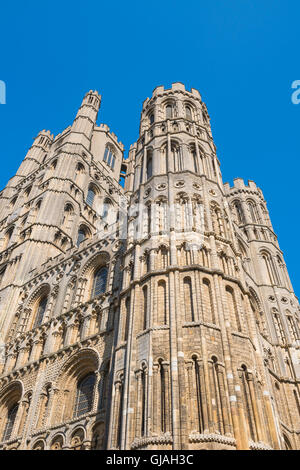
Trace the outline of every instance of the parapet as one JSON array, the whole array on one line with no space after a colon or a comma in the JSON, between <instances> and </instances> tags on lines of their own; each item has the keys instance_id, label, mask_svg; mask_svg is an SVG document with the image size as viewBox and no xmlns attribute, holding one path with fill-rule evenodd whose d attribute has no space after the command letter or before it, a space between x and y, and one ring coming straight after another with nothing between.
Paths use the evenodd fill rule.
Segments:
<instances>
[{"instance_id":1,"label":"parapet","mask_svg":"<svg viewBox=\"0 0 300 470\"><path fill-rule=\"evenodd\" d=\"M101 98L101 96L96 89L95 91L91 90L85 94L84 98L85 98L89 95L95 95L99 98Z\"/></svg>"},{"instance_id":2,"label":"parapet","mask_svg":"<svg viewBox=\"0 0 300 470\"><path fill-rule=\"evenodd\" d=\"M100 125L95 127L95 130L99 129L105 132L110 135L110 136L115 142L122 150L122 151L124 150L124 146L122 142L118 140L118 138L116 134L112 131L110 131L110 127L106 124L102 123Z\"/></svg>"},{"instance_id":3,"label":"parapet","mask_svg":"<svg viewBox=\"0 0 300 470\"><path fill-rule=\"evenodd\" d=\"M154 89L152 93L152 96L149 100L149 97L146 98L143 103L143 108L144 110L146 106L150 100L151 99L163 93L163 92L172 91L177 92L175 91L190 93L196 98L201 100L201 96L199 92L199 91L192 87L190 91L186 89L184 84L181 82L174 82L176 83L172 83L171 88L165 89L163 85L158 86Z\"/></svg>"},{"instance_id":4,"label":"parapet","mask_svg":"<svg viewBox=\"0 0 300 470\"><path fill-rule=\"evenodd\" d=\"M53 133L52 135L50 131L51 130L47 130L43 129L43 130L38 133L38 135L33 139L35 140L42 136L46 136L47 137L52 141L54 137Z\"/></svg>"},{"instance_id":5,"label":"parapet","mask_svg":"<svg viewBox=\"0 0 300 470\"><path fill-rule=\"evenodd\" d=\"M262 195L262 191L261 190L256 184L253 180L248 180L248 184L246 185L243 179L244 178L235 178L233 181L233 186L232 186L227 182L223 184L226 193L228 194L230 191L237 190L257 191L261 195Z\"/></svg>"},{"instance_id":6,"label":"parapet","mask_svg":"<svg viewBox=\"0 0 300 470\"><path fill-rule=\"evenodd\" d=\"M130 151L133 150L137 148L137 143L136 142L130 145Z\"/></svg>"}]
</instances>

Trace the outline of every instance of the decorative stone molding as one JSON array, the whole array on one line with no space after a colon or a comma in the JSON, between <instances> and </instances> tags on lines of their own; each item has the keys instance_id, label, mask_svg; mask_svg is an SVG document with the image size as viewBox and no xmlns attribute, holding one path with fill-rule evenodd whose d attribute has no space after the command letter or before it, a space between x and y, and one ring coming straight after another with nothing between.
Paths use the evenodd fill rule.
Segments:
<instances>
[{"instance_id":1,"label":"decorative stone molding","mask_svg":"<svg viewBox=\"0 0 300 470\"><path fill-rule=\"evenodd\" d=\"M173 439L170 432L157 436L151 436L147 437L135 438L131 445L131 449L136 449L150 445L164 445L171 444L173 443Z\"/></svg>"},{"instance_id":2,"label":"decorative stone molding","mask_svg":"<svg viewBox=\"0 0 300 470\"><path fill-rule=\"evenodd\" d=\"M236 447L236 442L235 438L229 436L225 436L220 434L208 433L210 434L204 434L196 432L192 432L189 436L189 441L192 442L214 442L230 446L232 446Z\"/></svg>"},{"instance_id":3,"label":"decorative stone molding","mask_svg":"<svg viewBox=\"0 0 300 470\"><path fill-rule=\"evenodd\" d=\"M249 441L249 448L252 450L275 450L272 447L265 443L261 442L257 442Z\"/></svg>"}]
</instances>

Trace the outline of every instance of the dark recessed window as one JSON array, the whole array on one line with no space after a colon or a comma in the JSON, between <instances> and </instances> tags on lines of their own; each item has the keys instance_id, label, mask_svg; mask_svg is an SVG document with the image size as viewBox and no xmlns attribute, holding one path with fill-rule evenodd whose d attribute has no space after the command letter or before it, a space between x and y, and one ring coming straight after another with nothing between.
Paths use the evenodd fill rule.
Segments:
<instances>
[{"instance_id":1,"label":"dark recessed window","mask_svg":"<svg viewBox=\"0 0 300 470\"><path fill-rule=\"evenodd\" d=\"M46 310L47 302L47 297L43 297L40 301L38 307L36 316L35 327L37 327L41 325L43 321L44 315Z\"/></svg>"},{"instance_id":2,"label":"dark recessed window","mask_svg":"<svg viewBox=\"0 0 300 470\"><path fill-rule=\"evenodd\" d=\"M3 440L9 440L11 436L16 418L16 417L18 410L18 404L15 404L8 412L7 422L5 428L3 436Z\"/></svg>"},{"instance_id":3,"label":"dark recessed window","mask_svg":"<svg viewBox=\"0 0 300 470\"><path fill-rule=\"evenodd\" d=\"M78 417L85 414L90 412L92 409L94 391L95 381L95 374L90 374L86 377L81 381L80 381L77 387L77 392L75 412L74 415Z\"/></svg>"},{"instance_id":4,"label":"dark recessed window","mask_svg":"<svg viewBox=\"0 0 300 470\"><path fill-rule=\"evenodd\" d=\"M95 197L95 192L93 188L91 187L89 187L86 200L87 204L88 204L92 207L93 206L93 202Z\"/></svg>"},{"instance_id":5,"label":"dark recessed window","mask_svg":"<svg viewBox=\"0 0 300 470\"><path fill-rule=\"evenodd\" d=\"M86 231L83 229L79 229L77 239L77 241L76 244L78 248L79 246L84 239L86 238Z\"/></svg>"},{"instance_id":6,"label":"dark recessed window","mask_svg":"<svg viewBox=\"0 0 300 470\"><path fill-rule=\"evenodd\" d=\"M106 287L108 270L106 267L102 267L97 270L94 275L94 280L93 284L92 297L95 297L105 292L106 291Z\"/></svg>"}]
</instances>

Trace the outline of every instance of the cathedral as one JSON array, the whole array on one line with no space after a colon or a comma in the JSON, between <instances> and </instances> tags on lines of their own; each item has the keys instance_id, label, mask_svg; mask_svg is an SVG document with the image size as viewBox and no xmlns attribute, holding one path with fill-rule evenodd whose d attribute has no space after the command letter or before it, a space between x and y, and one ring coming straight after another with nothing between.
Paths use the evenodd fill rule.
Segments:
<instances>
[{"instance_id":1,"label":"cathedral","mask_svg":"<svg viewBox=\"0 0 300 470\"><path fill-rule=\"evenodd\" d=\"M94 90L86 93L72 124L55 137L45 129L38 134L18 170L0 194L0 450L263 450L300 450L300 310L270 218L262 190L252 181L234 180L233 186L223 182L206 106L197 89L186 90L182 83L173 83L169 90L159 85L143 103L138 138L124 159L124 146L106 124L96 124L102 97Z\"/></svg>"}]
</instances>

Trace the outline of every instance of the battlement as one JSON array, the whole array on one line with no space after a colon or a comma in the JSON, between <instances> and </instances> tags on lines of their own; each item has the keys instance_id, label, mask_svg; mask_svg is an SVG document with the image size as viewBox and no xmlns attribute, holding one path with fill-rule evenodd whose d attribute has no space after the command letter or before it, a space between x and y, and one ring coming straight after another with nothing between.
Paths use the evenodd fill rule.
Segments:
<instances>
[{"instance_id":1,"label":"battlement","mask_svg":"<svg viewBox=\"0 0 300 470\"><path fill-rule=\"evenodd\" d=\"M53 140L54 136L54 134L51 134L50 130L46 130L44 129L38 133L37 137L43 136L47 136L49 139Z\"/></svg>"},{"instance_id":2,"label":"battlement","mask_svg":"<svg viewBox=\"0 0 300 470\"><path fill-rule=\"evenodd\" d=\"M256 185L256 183L252 180L248 180L248 184L245 184L243 178L235 178L233 181L233 186L230 186L230 183L227 182L223 184L225 191L225 193L229 193L234 190L245 190L258 191L261 195L262 193L261 189Z\"/></svg>"},{"instance_id":3,"label":"battlement","mask_svg":"<svg viewBox=\"0 0 300 470\"><path fill-rule=\"evenodd\" d=\"M91 90L85 94L84 98L85 98L90 95L92 95L97 96L100 100L101 98L101 96L97 90Z\"/></svg>"},{"instance_id":4,"label":"battlement","mask_svg":"<svg viewBox=\"0 0 300 470\"><path fill-rule=\"evenodd\" d=\"M123 152L124 148L124 144L119 140L118 139L117 135L112 131L110 131L110 127L106 124L102 123L100 125L95 127L95 130L99 129L100 130L105 132L110 135L110 136L121 149Z\"/></svg>"},{"instance_id":5,"label":"battlement","mask_svg":"<svg viewBox=\"0 0 300 470\"><path fill-rule=\"evenodd\" d=\"M129 151L133 150L137 148L137 143L136 142L132 144L131 143Z\"/></svg>"},{"instance_id":6,"label":"battlement","mask_svg":"<svg viewBox=\"0 0 300 470\"><path fill-rule=\"evenodd\" d=\"M180 82L174 82L176 83L172 83L171 88L169 88L165 89L163 85L158 86L153 90L151 99L148 97L144 100L143 105L143 109L147 106L148 102L153 98L157 97L165 92L182 92L191 94L193 97L201 100L201 96L198 90L197 90L193 88L192 87L190 91L186 89L184 84Z\"/></svg>"}]
</instances>

